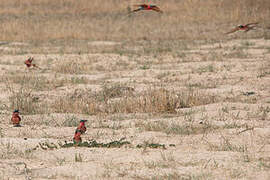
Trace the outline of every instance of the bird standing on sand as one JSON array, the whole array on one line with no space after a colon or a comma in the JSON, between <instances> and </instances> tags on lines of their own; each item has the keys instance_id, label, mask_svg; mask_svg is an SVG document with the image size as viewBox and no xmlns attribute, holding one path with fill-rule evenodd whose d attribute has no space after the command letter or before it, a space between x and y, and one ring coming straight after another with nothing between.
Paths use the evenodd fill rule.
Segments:
<instances>
[{"instance_id":1,"label":"bird standing on sand","mask_svg":"<svg viewBox=\"0 0 270 180\"><path fill-rule=\"evenodd\" d=\"M251 30L254 30L255 26L256 28L259 23L257 22L255 23L251 23L244 25L239 25L232 30L224 34L229 34L233 33L237 31L242 31L247 32Z\"/></svg>"},{"instance_id":2,"label":"bird standing on sand","mask_svg":"<svg viewBox=\"0 0 270 180\"><path fill-rule=\"evenodd\" d=\"M16 127L21 127L20 123L21 119L21 117L19 115L19 110L16 109L16 111L15 109L12 115L11 121L15 128Z\"/></svg>"},{"instance_id":3,"label":"bird standing on sand","mask_svg":"<svg viewBox=\"0 0 270 180\"><path fill-rule=\"evenodd\" d=\"M82 142L82 140L81 135L85 133L86 131L85 121L86 122L88 121L86 120L80 120L80 123L78 127L76 128L74 138L73 136L73 140L74 144L78 144Z\"/></svg>"},{"instance_id":4,"label":"bird standing on sand","mask_svg":"<svg viewBox=\"0 0 270 180\"><path fill-rule=\"evenodd\" d=\"M32 63L33 59L34 61L33 57L30 57L24 62L28 69L29 68L34 67L39 68L37 65Z\"/></svg>"},{"instance_id":5,"label":"bird standing on sand","mask_svg":"<svg viewBox=\"0 0 270 180\"><path fill-rule=\"evenodd\" d=\"M76 128L75 134L73 138L73 140L74 144L78 144L82 142L82 138L81 137L82 131L77 129Z\"/></svg>"},{"instance_id":6,"label":"bird standing on sand","mask_svg":"<svg viewBox=\"0 0 270 180\"><path fill-rule=\"evenodd\" d=\"M140 4L139 5L135 5L133 6L139 7L139 8L132 11L129 13L132 13L143 10L151 10L161 13L163 13L163 11L161 11L159 7L155 5Z\"/></svg>"},{"instance_id":7,"label":"bird standing on sand","mask_svg":"<svg viewBox=\"0 0 270 180\"><path fill-rule=\"evenodd\" d=\"M77 130L81 130L81 131L83 135L86 131L85 121L86 123L87 121L87 120L80 120L80 123L78 127L77 126Z\"/></svg>"}]
</instances>

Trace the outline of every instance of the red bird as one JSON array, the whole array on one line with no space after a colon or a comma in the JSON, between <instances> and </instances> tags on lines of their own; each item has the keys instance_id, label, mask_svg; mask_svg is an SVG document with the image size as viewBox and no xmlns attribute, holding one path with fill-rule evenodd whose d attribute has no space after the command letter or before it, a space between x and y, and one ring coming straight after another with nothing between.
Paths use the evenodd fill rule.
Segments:
<instances>
[{"instance_id":1,"label":"red bird","mask_svg":"<svg viewBox=\"0 0 270 180\"><path fill-rule=\"evenodd\" d=\"M30 57L24 62L27 67L27 68L34 67L39 68L37 65L32 63L33 59L34 61L33 57Z\"/></svg>"},{"instance_id":2,"label":"red bird","mask_svg":"<svg viewBox=\"0 0 270 180\"><path fill-rule=\"evenodd\" d=\"M139 7L139 8L132 11L130 12L132 13L143 10L151 10L161 13L163 13L163 11L161 11L159 7L155 5L140 4L139 5L135 5L133 6Z\"/></svg>"},{"instance_id":3,"label":"red bird","mask_svg":"<svg viewBox=\"0 0 270 180\"><path fill-rule=\"evenodd\" d=\"M238 25L237 27L230 31L224 34L228 34L233 33L237 31L242 31L247 32L254 29L254 28L258 26L256 25L260 23L257 22L255 23L251 23L244 25Z\"/></svg>"},{"instance_id":4,"label":"red bird","mask_svg":"<svg viewBox=\"0 0 270 180\"><path fill-rule=\"evenodd\" d=\"M80 120L80 123L78 127L77 128L78 131L79 129L82 133L83 135L86 131L85 121L86 122L88 121L86 120Z\"/></svg>"},{"instance_id":5,"label":"red bird","mask_svg":"<svg viewBox=\"0 0 270 180\"><path fill-rule=\"evenodd\" d=\"M82 131L77 129L76 129L75 134L73 138L73 140L74 144L78 144L82 142L82 138L80 137L82 133Z\"/></svg>"},{"instance_id":6,"label":"red bird","mask_svg":"<svg viewBox=\"0 0 270 180\"><path fill-rule=\"evenodd\" d=\"M21 117L19 115L19 110L14 110L13 114L12 115L11 121L15 128L16 127L21 127L20 123L21 119Z\"/></svg>"}]
</instances>

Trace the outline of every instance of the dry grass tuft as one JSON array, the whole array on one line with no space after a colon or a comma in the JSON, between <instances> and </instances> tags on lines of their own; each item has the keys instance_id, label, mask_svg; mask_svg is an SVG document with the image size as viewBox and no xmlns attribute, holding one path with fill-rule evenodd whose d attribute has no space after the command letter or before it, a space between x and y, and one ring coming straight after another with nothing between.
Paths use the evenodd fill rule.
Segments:
<instances>
[{"instance_id":1,"label":"dry grass tuft","mask_svg":"<svg viewBox=\"0 0 270 180\"><path fill-rule=\"evenodd\" d=\"M18 109L24 113L25 114L29 114L44 113L46 110L44 104L43 106L37 101L39 101L39 97L34 95L32 92L33 90L31 87L31 83L32 82L28 83L28 79L26 75L21 82L20 80L20 83L18 88L16 88L8 78L6 82L5 81L6 87L10 95L9 97L10 103L10 109Z\"/></svg>"},{"instance_id":2,"label":"dry grass tuft","mask_svg":"<svg viewBox=\"0 0 270 180\"><path fill-rule=\"evenodd\" d=\"M59 62L53 67L53 71L54 71L58 73L69 74L78 74L89 73L92 69L88 64L84 63L80 62L82 61L77 60L73 59L75 60L67 60Z\"/></svg>"},{"instance_id":3,"label":"dry grass tuft","mask_svg":"<svg viewBox=\"0 0 270 180\"><path fill-rule=\"evenodd\" d=\"M104 84L102 88L102 90L99 95L106 103L109 99L114 98L126 96L132 96L134 91L134 88L130 87L120 83L115 83L111 85L108 84Z\"/></svg>"},{"instance_id":4,"label":"dry grass tuft","mask_svg":"<svg viewBox=\"0 0 270 180\"><path fill-rule=\"evenodd\" d=\"M0 148L0 158L3 159L11 159L19 157L26 158L30 158L32 155L33 151L26 151L28 150L23 151L19 148L14 146L11 142L6 142L8 143L1 142L0 145L1 145Z\"/></svg>"},{"instance_id":5,"label":"dry grass tuft","mask_svg":"<svg viewBox=\"0 0 270 180\"><path fill-rule=\"evenodd\" d=\"M197 125L193 124L193 122L183 123L184 124L174 122L170 123L162 121L158 121L156 122L150 122L142 124L136 124L136 126L145 128L144 129L144 130L149 131L153 131L164 132L167 134L189 135L194 134L202 134L207 133L214 130L220 128L217 126L209 124Z\"/></svg>"},{"instance_id":6,"label":"dry grass tuft","mask_svg":"<svg viewBox=\"0 0 270 180\"><path fill-rule=\"evenodd\" d=\"M233 143L231 139L228 137L226 137L222 135L220 138L220 143L218 144L211 143L207 141L208 147L209 145L209 150L212 151L225 151L242 152L247 152L248 150L248 146L245 144L239 144Z\"/></svg>"},{"instance_id":7,"label":"dry grass tuft","mask_svg":"<svg viewBox=\"0 0 270 180\"><path fill-rule=\"evenodd\" d=\"M268 75L269 77L270 73L270 62L268 61L264 63L263 63L258 70L258 75L257 76L258 78L262 78Z\"/></svg>"},{"instance_id":8,"label":"dry grass tuft","mask_svg":"<svg viewBox=\"0 0 270 180\"><path fill-rule=\"evenodd\" d=\"M164 89L151 88L145 91L139 93L135 95L132 88L124 86L117 84L119 85L108 86L104 86L102 92L92 92L88 90L75 90L73 94L72 94L67 97L61 97L53 103L52 108L54 112L63 113L74 113L93 114L106 113L110 114L121 113L176 113L176 109L180 108L184 108L202 105L216 102L216 98L210 95L206 95L198 92L190 91L179 93L173 91L169 91Z\"/></svg>"},{"instance_id":9,"label":"dry grass tuft","mask_svg":"<svg viewBox=\"0 0 270 180\"><path fill-rule=\"evenodd\" d=\"M62 79L58 80L58 79L51 78L33 73L22 73L24 74L19 74L4 76L1 78L3 81L8 82L9 86L13 83L19 85L20 87L24 87L27 88L32 91L41 91L52 90L58 87L65 85L63 84L69 82L67 79ZM80 82L84 82L83 79L77 79L73 78L69 81L72 83Z\"/></svg>"}]
</instances>

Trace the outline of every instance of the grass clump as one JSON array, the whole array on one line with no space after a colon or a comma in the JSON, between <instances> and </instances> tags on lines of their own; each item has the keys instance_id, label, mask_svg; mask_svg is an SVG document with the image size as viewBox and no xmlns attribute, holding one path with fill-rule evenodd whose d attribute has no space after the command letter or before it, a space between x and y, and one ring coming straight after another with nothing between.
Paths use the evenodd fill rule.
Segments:
<instances>
[{"instance_id":1,"label":"grass clump","mask_svg":"<svg viewBox=\"0 0 270 180\"><path fill-rule=\"evenodd\" d=\"M79 120L76 116L72 115L73 116L66 115L65 118L64 123L63 121L62 126L72 127L76 127L78 125L79 121Z\"/></svg>"},{"instance_id":2,"label":"grass clump","mask_svg":"<svg viewBox=\"0 0 270 180\"><path fill-rule=\"evenodd\" d=\"M134 93L134 88L126 86L126 85L119 83L115 83L111 85L105 84L102 86L102 90L99 94L100 98L106 102L110 99L124 96L132 96L133 91Z\"/></svg>"},{"instance_id":3,"label":"grass clump","mask_svg":"<svg viewBox=\"0 0 270 180\"><path fill-rule=\"evenodd\" d=\"M27 80L25 79L22 81L21 81L18 88L15 87L9 80L4 83L6 83L6 87L10 95L9 97L10 103L10 108L13 109L18 109L24 113L25 114L30 114L45 113L43 112L47 111L47 106L44 105L39 102L39 97L34 95L32 92L31 85L32 84L27 83Z\"/></svg>"},{"instance_id":4,"label":"grass clump","mask_svg":"<svg viewBox=\"0 0 270 180\"><path fill-rule=\"evenodd\" d=\"M82 162L83 160L82 154L80 153L75 153L75 162Z\"/></svg>"},{"instance_id":5,"label":"grass clump","mask_svg":"<svg viewBox=\"0 0 270 180\"><path fill-rule=\"evenodd\" d=\"M165 89L149 88L148 90L135 94L133 92L133 88L128 87L120 85L115 85L111 86L104 86L102 91L98 92L92 92L89 90L76 90L71 94L67 96L58 98L52 105L52 111L59 113L73 113L92 114L107 113L105 114L126 113L176 113L176 109L181 108L187 108L200 105L212 103L216 101L215 97L210 95L204 95L198 92L189 91L181 93L178 93L174 91L169 91Z\"/></svg>"},{"instance_id":6,"label":"grass clump","mask_svg":"<svg viewBox=\"0 0 270 180\"><path fill-rule=\"evenodd\" d=\"M2 77L3 81L6 80L9 84L14 83L22 86L27 86L29 89L37 91L42 91L55 89L57 87L63 86L63 85L66 81L67 80L49 79L49 77L37 75L32 73L28 73L30 74L18 74L10 76ZM72 79L71 82L73 82Z\"/></svg>"},{"instance_id":7,"label":"grass clump","mask_svg":"<svg viewBox=\"0 0 270 180\"><path fill-rule=\"evenodd\" d=\"M1 145L0 150L0 158L3 159L11 159L20 157L23 158L27 158L27 159L31 157L33 152L33 151L26 150L24 151L19 148L15 147L11 142L5 142L7 143L1 142L0 145Z\"/></svg>"},{"instance_id":8,"label":"grass clump","mask_svg":"<svg viewBox=\"0 0 270 180\"><path fill-rule=\"evenodd\" d=\"M163 121L159 121L157 122L150 122L143 124L136 124L137 127L142 127L144 130L149 131L154 131L163 132L167 134L187 135L196 134L201 134L205 133L218 129L218 126L216 126L208 124L204 124L200 126L196 125L195 126L192 122L188 123L181 124L177 123L168 123Z\"/></svg>"},{"instance_id":9,"label":"grass clump","mask_svg":"<svg viewBox=\"0 0 270 180\"><path fill-rule=\"evenodd\" d=\"M248 148L246 144L233 144L229 138L227 137L221 136L220 139L220 143L218 144L214 144L207 141L208 146L211 151L224 151L241 152L247 152Z\"/></svg>"},{"instance_id":10,"label":"grass clump","mask_svg":"<svg viewBox=\"0 0 270 180\"><path fill-rule=\"evenodd\" d=\"M53 67L53 71L54 71L58 73L67 74L82 74L86 73L86 74L92 70L91 66L78 60L69 60L65 61L62 61L57 64Z\"/></svg>"}]
</instances>

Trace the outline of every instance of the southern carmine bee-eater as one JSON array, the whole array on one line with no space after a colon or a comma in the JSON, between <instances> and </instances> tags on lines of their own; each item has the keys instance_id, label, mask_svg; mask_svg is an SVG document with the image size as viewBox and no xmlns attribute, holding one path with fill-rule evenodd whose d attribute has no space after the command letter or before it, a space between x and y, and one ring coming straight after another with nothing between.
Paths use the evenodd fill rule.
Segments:
<instances>
[{"instance_id":1,"label":"southern carmine bee-eater","mask_svg":"<svg viewBox=\"0 0 270 180\"><path fill-rule=\"evenodd\" d=\"M26 60L25 60L24 64L28 67L26 68L36 67L34 68L39 68L40 69L40 67L39 67L35 64L33 62L34 58L32 57L30 57Z\"/></svg>"},{"instance_id":2,"label":"southern carmine bee-eater","mask_svg":"<svg viewBox=\"0 0 270 180\"><path fill-rule=\"evenodd\" d=\"M144 4L140 4L136 5L133 5L137 7L138 7L138 8L130 12L131 13L132 13L143 10L150 10L155 11L160 13L164 13L163 12L159 7L155 5L151 5L150 3L150 5Z\"/></svg>"},{"instance_id":3,"label":"southern carmine bee-eater","mask_svg":"<svg viewBox=\"0 0 270 180\"><path fill-rule=\"evenodd\" d=\"M237 31L242 31L247 32L251 30L255 30L253 29L256 28L259 23L258 22L254 23L251 23L243 25L239 25L232 30L224 34L229 34L233 33Z\"/></svg>"}]
</instances>

